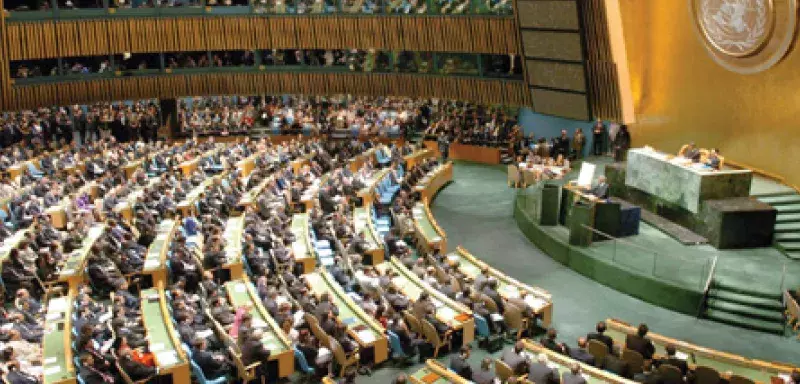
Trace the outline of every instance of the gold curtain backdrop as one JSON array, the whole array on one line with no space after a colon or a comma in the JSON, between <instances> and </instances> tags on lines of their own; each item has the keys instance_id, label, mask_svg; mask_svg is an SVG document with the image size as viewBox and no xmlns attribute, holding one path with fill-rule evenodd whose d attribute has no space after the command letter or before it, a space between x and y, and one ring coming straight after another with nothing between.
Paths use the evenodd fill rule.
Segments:
<instances>
[{"instance_id":1,"label":"gold curtain backdrop","mask_svg":"<svg viewBox=\"0 0 800 384\"><path fill-rule=\"evenodd\" d=\"M524 105L528 103L525 83L462 77L427 76L394 74L364 74L332 73L322 74L289 72L280 73L233 74L229 73L127 77L19 86L12 87L10 102L6 107L11 110L32 108L44 105L65 105L105 100L121 100L155 98L168 98L191 95L294 94L333 94L346 93L369 96L437 97L470 101L487 104Z\"/></svg>"},{"instance_id":2,"label":"gold curtain backdrop","mask_svg":"<svg viewBox=\"0 0 800 384\"><path fill-rule=\"evenodd\" d=\"M248 16L236 17L129 18L125 19L26 22L7 22L8 61L62 57L119 54L124 52L139 53L220 50L280 49L304 48L309 49L365 49L500 54L518 53L518 46L515 20L511 18L477 17L417 17L401 16L359 17L281 16L269 17Z\"/></svg>"},{"instance_id":3,"label":"gold curtain backdrop","mask_svg":"<svg viewBox=\"0 0 800 384\"><path fill-rule=\"evenodd\" d=\"M727 159L782 176L792 185L800 185L800 116L797 112L800 101L800 52L796 47L779 63L766 71L749 75L738 74L725 69L711 59L695 26L687 0L620 0L637 123L630 125L634 146L650 145L666 151L677 151L681 144L692 141L703 147L719 147Z\"/></svg>"}]
</instances>

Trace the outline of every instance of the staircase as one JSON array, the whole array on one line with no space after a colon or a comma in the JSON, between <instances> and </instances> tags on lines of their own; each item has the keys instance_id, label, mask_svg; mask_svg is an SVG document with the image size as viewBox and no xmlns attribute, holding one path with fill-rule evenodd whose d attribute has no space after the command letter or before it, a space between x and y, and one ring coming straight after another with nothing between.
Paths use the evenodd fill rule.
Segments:
<instances>
[{"instance_id":1,"label":"staircase","mask_svg":"<svg viewBox=\"0 0 800 384\"><path fill-rule=\"evenodd\" d=\"M800 194L793 192L783 192L754 196L760 201L771 205L778 211L775 228L774 242L776 247L791 259L800 260Z\"/></svg>"},{"instance_id":2,"label":"staircase","mask_svg":"<svg viewBox=\"0 0 800 384\"><path fill-rule=\"evenodd\" d=\"M784 309L780 292L773 293L750 291L737 286L727 285L714 280L709 291L702 316L705 318L740 327L781 335L784 335Z\"/></svg>"}]
</instances>

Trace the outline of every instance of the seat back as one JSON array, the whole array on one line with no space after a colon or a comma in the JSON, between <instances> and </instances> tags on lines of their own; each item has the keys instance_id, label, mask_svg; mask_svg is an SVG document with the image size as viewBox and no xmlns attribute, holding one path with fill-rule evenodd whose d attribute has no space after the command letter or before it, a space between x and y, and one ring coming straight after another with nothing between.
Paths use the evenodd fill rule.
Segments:
<instances>
[{"instance_id":1,"label":"seat back","mask_svg":"<svg viewBox=\"0 0 800 384\"><path fill-rule=\"evenodd\" d=\"M659 366L658 370L662 377L664 384L681 384L684 382L682 373L679 368L669 364L663 364Z\"/></svg>"},{"instance_id":2,"label":"seat back","mask_svg":"<svg viewBox=\"0 0 800 384\"><path fill-rule=\"evenodd\" d=\"M728 380L729 384L755 384L754 381L748 378L741 376L737 375L733 375Z\"/></svg>"},{"instance_id":3,"label":"seat back","mask_svg":"<svg viewBox=\"0 0 800 384\"><path fill-rule=\"evenodd\" d=\"M510 329L515 330L520 330L523 326L523 317L520 309L516 306L508 304L505 311L503 315L506 326Z\"/></svg>"},{"instance_id":4,"label":"seat back","mask_svg":"<svg viewBox=\"0 0 800 384\"><path fill-rule=\"evenodd\" d=\"M520 174L517 166L512 164L511 164L507 166L508 171L507 180L510 183L515 183L515 184L519 182Z\"/></svg>"},{"instance_id":5,"label":"seat back","mask_svg":"<svg viewBox=\"0 0 800 384\"><path fill-rule=\"evenodd\" d=\"M443 344L441 339L435 327L431 323L424 319L421 319L420 321L422 328L423 332L422 332L425 337L434 347L439 346Z\"/></svg>"},{"instance_id":6,"label":"seat back","mask_svg":"<svg viewBox=\"0 0 800 384\"><path fill-rule=\"evenodd\" d=\"M348 361L347 357L343 349L339 343L333 337L329 337L328 343L329 343L331 351L333 355L336 362L341 366L345 366Z\"/></svg>"},{"instance_id":7,"label":"seat back","mask_svg":"<svg viewBox=\"0 0 800 384\"><path fill-rule=\"evenodd\" d=\"M118 360L115 364L116 368L123 380L126 384L134 384L134 383L130 377L121 366L120 367Z\"/></svg>"},{"instance_id":8,"label":"seat back","mask_svg":"<svg viewBox=\"0 0 800 384\"><path fill-rule=\"evenodd\" d=\"M500 380L505 383L514 374L513 369L505 363L499 359L495 359L495 372Z\"/></svg>"},{"instance_id":9,"label":"seat back","mask_svg":"<svg viewBox=\"0 0 800 384\"><path fill-rule=\"evenodd\" d=\"M411 330L418 334L423 334L422 325L421 327L420 321L409 311L407 310L403 312L404 319Z\"/></svg>"},{"instance_id":10,"label":"seat back","mask_svg":"<svg viewBox=\"0 0 800 384\"><path fill-rule=\"evenodd\" d=\"M597 340L589 340L587 348L588 352L594 357L596 362L600 365L605 359L605 358L608 353L608 346L604 343Z\"/></svg>"},{"instance_id":11,"label":"seat back","mask_svg":"<svg viewBox=\"0 0 800 384\"><path fill-rule=\"evenodd\" d=\"M642 355L638 352L633 350L625 349L622 353L622 360L628 363L631 375L643 372L644 359Z\"/></svg>"},{"instance_id":12,"label":"seat back","mask_svg":"<svg viewBox=\"0 0 800 384\"><path fill-rule=\"evenodd\" d=\"M390 347L394 358L400 358L407 357L403 349L398 336L392 331L387 331L387 335L390 343Z\"/></svg>"},{"instance_id":13,"label":"seat back","mask_svg":"<svg viewBox=\"0 0 800 384\"><path fill-rule=\"evenodd\" d=\"M245 382L249 382L255 379L256 375L256 368L261 364L258 362L253 364L249 366L245 366L241 358L241 355L235 351L232 347L229 346L229 352L236 367L240 378Z\"/></svg>"},{"instance_id":14,"label":"seat back","mask_svg":"<svg viewBox=\"0 0 800 384\"><path fill-rule=\"evenodd\" d=\"M314 373L315 369L309 366L304 354L300 350L295 347L294 350L295 359L300 369L303 373L310 374Z\"/></svg>"},{"instance_id":15,"label":"seat back","mask_svg":"<svg viewBox=\"0 0 800 384\"><path fill-rule=\"evenodd\" d=\"M481 337L489 337L490 333L488 325L487 320L478 314L473 315L475 321L476 329L477 334Z\"/></svg>"},{"instance_id":16,"label":"seat back","mask_svg":"<svg viewBox=\"0 0 800 384\"><path fill-rule=\"evenodd\" d=\"M721 380L719 372L715 369L710 367L704 366L697 366L694 371L694 375L695 379L694 384L718 384Z\"/></svg>"},{"instance_id":17,"label":"seat back","mask_svg":"<svg viewBox=\"0 0 800 384\"><path fill-rule=\"evenodd\" d=\"M190 359L190 363L192 372L195 377L200 384L204 384L208 381L204 374L201 368L194 361Z\"/></svg>"},{"instance_id":18,"label":"seat back","mask_svg":"<svg viewBox=\"0 0 800 384\"><path fill-rule=\"evenodd\" d=\"M478 296L479 298L490 312L493 313L499 313L499 310L497 305L496 302L487 295L479 292Z\"/></svg>"}]
</instances>

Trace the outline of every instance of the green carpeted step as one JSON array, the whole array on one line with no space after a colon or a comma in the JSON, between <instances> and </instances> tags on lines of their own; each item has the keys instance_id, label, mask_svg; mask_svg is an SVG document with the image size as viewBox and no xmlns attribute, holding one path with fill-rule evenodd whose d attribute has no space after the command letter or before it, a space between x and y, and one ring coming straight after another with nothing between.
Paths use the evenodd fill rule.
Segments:
<instances>
[{"instance_id":1,"label":"green carpeted step","mask_svg":"<svg viewBox=\"0 0 800 384\"><path fill-rule=\"evenodd\" d=\"M751 296L758 297L780 301L782 300L782 292L768 291L770 292L762 291L755 291L751 289L744 288L738 285L731 284L721 281L715 279L712 283L712 288L719 290L727 291Z\"/></svg>"},{"instance_id":2,"label":"green carpeted step","mask_svg":"<svg viewBox=\"0 0 800 384\"><path fill-rule=\"evenodd\" d=\"M777 243L778 247L779 247L788 252L796 251L800 251L800 242L783 242L783 241Z\"/></svg>"},{"instance_id":3,"label":"green carpeted step","mask_svg":"<svg viewBox=\"0 0 800 384\"><path fill-rule=\"evenodd\" d=\"M779 224L775 224L775 232L781 233L790 232L800 232L800 223L783 223Z\"/></svg>"},{"instance_id":4,"label":"green carpeted step","mask_svg":"<svg viewBox=\"0 0 800 384\"><path fill-rule=\"evenodd\" d=\"M724 323L741 327L751 329L782 335L784 334L784 327L782 323L778 323L750 318L721 310L713 309L707 309L705 312L705 317L709 319Z\"/></svg>"},{"instance_id":5,"label":"green carpeted step","mask_svg":"<svg viewBox=\"0 0 800 384\"><path fill-rule=\"evenodd\" d=\"M778 323L782 323L784 319L782 309L774 310L753 307L748 305L717 299L709 299L707 302L707 308L715 310L720 310L741 315L750 318L755 318Z\"/></svg>"},{"instance_id":6,"label":"green carpeted step","mask_svg":"<svg viewBox=\"0 0 800 384\"><path fill-rule=\"evenodd\" d=\"M794 194L792 195L774 196L758 197L758 201L759 200L768 204L775 205L800 204L800 195Z\"/></svg>"},{"instance_id":7,"label":"green carpeted step","mask_svg":"<svg viewBox=\"0 0 800 384\"><path fill-rule=\"evenodd\" d=\"M797 192L793 191L781 191L777 192L774 192L758 193L752 195L760 200L763 197L771 197L784 196L797 195Z\"/></svg>"},{"instance_id":8,"label":"green carpeted step","mask_svg":"<svg viewBox=\"0 0 800 384\"><path fill-rule=\"evenodd\" d=\"M789 258L795 260L800 260L800 252L785 252L785 255Z\"/></svg>"},{"instance_id":9,"label":"green carpeted step","mask_svg":"<svg viewBox=\"0 0 800 384\"><path fill-rule=\"evenodd\" d=\"M712 298L714 299L737 303L753 307L783 311L784 307L781 301L773 299L753 296L735 292L716 289L711 289L708 294L709 296L709 303Z\"/></svg>"},{"instance_id":10,"label":"green carpeted step","mask_svg":"<svg viewBox=\"0 0 800 384\"><path fill-rule=\"evenodd\" d=\"M800 232L789 232L787 233L776 233L774 236L776 241L779 242L794 242L792 241L800 242Z\"/></svg>"},{"instance_id":11,"label":"green carpeted step","mask_svg":"<svg viewBox=\"0 0 800 384\"><path fill-rule=\"evenodd\" d=\"M792 204L788 205L773 205L773 206L778 212L778 214L796 213L800 213L800 204Z\"/></svg>"},{"instance_id":12,"label":"green carpeted step","mask_svg":"<svg viewBox=\"0 0 800 384\"><path fill-rule=\"evenodd\" d=\"M788 213L784 214L778 214L776 219L776 223L800 222L800 213Z\"/></svg>"}]
</instances>

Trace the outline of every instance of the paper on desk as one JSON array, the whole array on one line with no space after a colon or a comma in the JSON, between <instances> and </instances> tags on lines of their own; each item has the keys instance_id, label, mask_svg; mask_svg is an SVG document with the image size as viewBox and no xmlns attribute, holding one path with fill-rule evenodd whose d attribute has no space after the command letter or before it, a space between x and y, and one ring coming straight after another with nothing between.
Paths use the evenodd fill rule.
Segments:
<instances>
[{"instance_id":1,"label":"paper on desk","mask_svg":"<svg viewBox=\"0 0 800 384\"><path fill-rule=\"evenodd\" d=\"M234 291L239 293L246 292L246 286L245 288L244 284L236 284L234 287Z\"/></svg>"},{"instance_id":2,"label":"paper on desk","mask_svg":"<svg viewBox=\"0 0 800 384\"><path fill-rule=\"evenodd\" d=\"M263 328L267 326L267 323L263 320L259 318L254 318L253 317L252 322L253 327L258 328Z\"/></svg>"},{"instance_id":3,"label":"paper on desk","mask_svg":"<svg viewBox=\"0 0 800 384\"><path fill-rule=\"evenodd\" d=\"M157 360L160 366L171 365L177 363L178 361L175 351L168 351L157 354Z\"/></svg>"},{"instance_id":4,"label":"paper on desk","mask_svg":"<svg viewBox=\"0 0 800 384\"><path fill-rule=\"evenodd\" d=\"M454 253L452 253L447 256L448 260L453 261L457 261L459 260L459 256L456 254Z\"/></svg>"},{"instance_id":5,"label":"paper on desk","mask_svg":"<svg viewBox=\"0 0 800 384\"><path fill-rule=\"evenodd\" d=\"M157 352L163 350L165 347L163 343L157 343L150 345L150 348L149 348L151 352Z\"/></svg>"},{"instance_id":6,"label":"paper on desk","mask_svg":"<svg viewBox=\"0 0 800 384\"><path fill-rule=\"evenodd\" d=\"M144 268L155 268L160 266L160 262L159 260L149 259L151 260L146 260L144 264Z\"/></svg>"},{"instance_id":7,"label":"paper on desk","mask_svg":"<svg viewBox=\"0 0 800 384\"><path fill-rule=\"evenodd\" d=\"M112 316L112 314L108 312L106 312L99 317L98 320L100 323L104 323L109 320Z\"/></svg>"},{"instance_id":8,"label":"paper on desk","mask_svg":"<svg viewBox=\"0 0 800 384\"><path fill-rule=\"evenodd\" d=\"M62 312L48 312L46 316L46 320L49 321L54 321L60 319L62 316Z\"/></svg>"},{"instance_id":9,"label":"paper on desk","mask_svg":"<svg viewBox=\"0 0 800 384\"><path fill-rule=\"evenodd\" d=\"M202 331L196 332L196 335L201 338L203 339L207 338L212 335L213 335L213 331L211 330L206 330Z\"/></svg>"},{"instance_id":10,"label":"paper on desk","mask_svg":"<svg viewBox=\"0 0 800 384\"><path fill-rule=\"evenodd\" d=\"M67 302L65 298L63 297L58 297L60 298L51 299L48 305L48 309L49 311L58 312L62 312L66 310L67 306Z\"/></svg>"},{"instance_id":11,"label":"paper on desk","mask_svg":"<svg viewBox=\"0 0 800 384\"><path fill-rule=\"evenodd\" d=\"M494 313L490 314L490 319L495 322L503 321L504 319L502 315L498 313Z\"/></svg>"},{"instance_id":12,"label":"paper on desk","mask_svg":"<svg viewBox=\"0 0 800 384\"><path fill-rule=\"evenodd\" d=\"M687 353L680 351L676 351L676 352L675 356L679 359L684 360L688 360L689 356Z\"/></svg>"},{"instance_id":13,"label":"paper on desk","mask_svg":"<svg viewBox=\"0 0 800 384\"><path fill-rule=\"evenodd\" d=\"M43 363L44 365L48 365L51 364L56 363L57 359L56 357L50 357L45 359L44 359Z\"/></svg>"},{"instance_id":14,"label":"paper on desk","mask_svg":"<svg viewBox=\"0 0 800 384\"><path fill-rule=\"evenodd\" d=\"M47 375L52 375L60 372L61 369L60 366L51 366L53 367L45 368L44 371L44 375L49 376Z\"/></svg>"},{"instance_id":15,"label":"paper on desk","mask_svg":"<svg viewBox=\"0 0 800 384\"><path fill-rule=\"evenodd\" d=\"M543 300L532 295L527 295L524 300L526 304L532 308L539 308L545 305L546 301Z\"/></svg>"},{"instance_id":16,"label":"paper on desk","mask_svg":"<svg viewBox=\"0 0 800 384\"><path fill-rule=\"evenodd\" d=\"M374 334L371 330L367 329L366 329L359 331L355 333L357 334L359 339L364 343L368 344L374 342L376 338L375 338Z\"/></svg>"}]
</instances>

